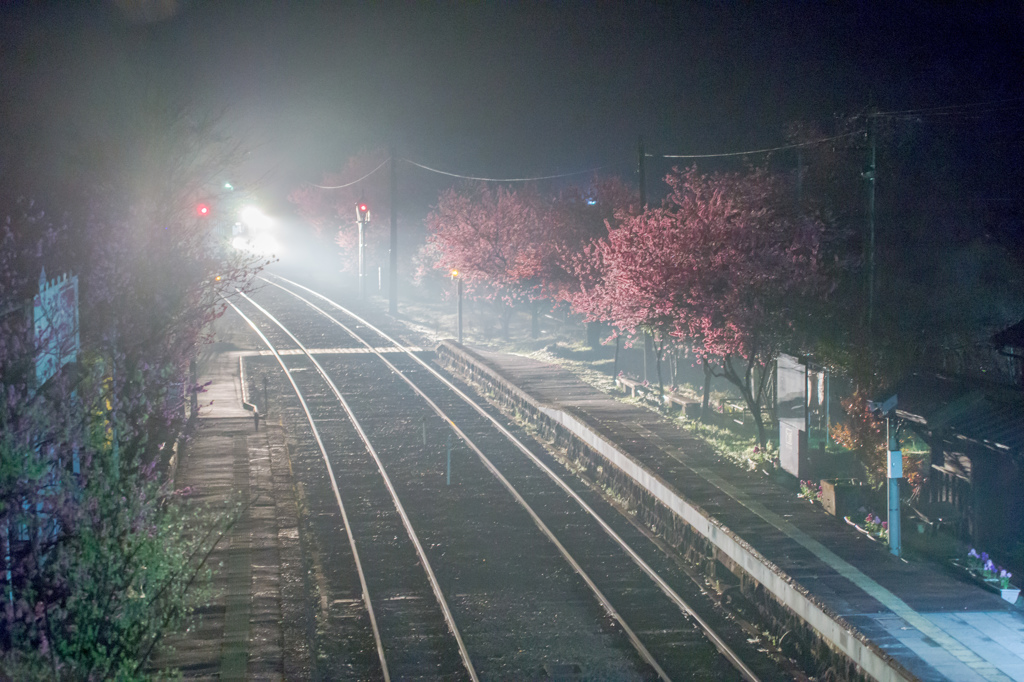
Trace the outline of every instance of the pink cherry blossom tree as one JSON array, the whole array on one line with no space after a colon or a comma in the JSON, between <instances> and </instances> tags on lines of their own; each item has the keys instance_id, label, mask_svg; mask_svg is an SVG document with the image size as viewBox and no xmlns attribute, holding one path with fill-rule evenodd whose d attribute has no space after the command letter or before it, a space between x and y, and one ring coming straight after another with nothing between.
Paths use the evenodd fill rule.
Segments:
<instances>
[{"instance_id":1,"label":"pink cherry blossom tree","mask_svg":"<svg viewBox=\"0 0 1024 682\"><path fill-rule=\"evenodd\" d=\"M549 245L546 239L542 204L532 188L513 189L479 184L448 190L441 194L436 208L426 219L428 234L427 241L438 257L433 266L444 271L457 270L464 281L467 293L494 302L499 311L503 337L508 338L510 321L515 305L532 299L540 288L542 267Z\"/></svg>"}]
</instances>

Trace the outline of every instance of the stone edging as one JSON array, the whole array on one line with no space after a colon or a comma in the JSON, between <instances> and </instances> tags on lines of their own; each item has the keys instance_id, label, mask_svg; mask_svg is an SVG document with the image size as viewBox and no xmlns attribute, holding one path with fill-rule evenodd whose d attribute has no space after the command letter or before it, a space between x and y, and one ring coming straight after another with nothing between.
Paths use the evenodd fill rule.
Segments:
<instances>
[{"instance_id":1,"label":"stone edging","mask_svg":"<svg viewBox=\"0 0 1024 682\"><path fill-rule=\"evenodd\" d=\"M535 421L546 421L604 459L705 539L735 567L768 592L773 599L810 628L863 673L877 680L913 680L918 679L900 663L824 604L786 573L696 504L686 499L670 485L590 427L582 417L565 410L543 405L492 368L482 357L455 343L444 340L437 349L438 363L477 384L485 383L504 393L529 412Z\"/></svg>"}]
</instances>

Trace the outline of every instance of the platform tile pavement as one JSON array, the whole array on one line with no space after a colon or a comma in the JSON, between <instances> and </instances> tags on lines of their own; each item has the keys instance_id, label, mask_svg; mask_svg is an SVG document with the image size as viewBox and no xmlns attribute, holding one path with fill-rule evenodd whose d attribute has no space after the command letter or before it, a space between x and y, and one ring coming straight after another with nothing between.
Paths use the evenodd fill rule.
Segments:
<instances>
[{"instance_id":1,"label":"platform tile pavement","mask_svg":"<svg viewBox=\"0 0 1024 682\"><path fill-rule=\"evenodd\" d=\"M257 432L252 413L243 409L238 352L216 352L207 354L200 363L199 383L210 382L202 396L198 429L177 467L176 487L193 486L197 500L218 506L233 498L245 505L246 511L214 551L208 562L215 568L214 587L217 593L212 603L202 609L199 626L189 633L168 638L172 648L154 660L155 667L176 667L186 680L264 680L309 679L312 672L311 655L299 621L304 617L306 596L292 588L301 584L302 565L298 543L298 513L287 468L282 427L261 421Z\"/></svg>"},{"instance_id":2,"label":"platform tile pavement","mask_svg":"<svg viewBox=\"0 0 1024 682\"><path fill-rule=\"evenodd\" d=\"M519 356L473 350L487 365L540 403L571 411L607 438L674 480L680 491L711 512L763 554L923 680L1024 680L1024 615L995 596L971 584L962 583L928 565L899 561L879 545L844 527L843 522L822 514L764 477L752 475L714 457L706 448L650 410L620 402L577 379L563 368ZM859 575L856 583L848 578L851 568ZM690 469L683 475L678 464Z\"/></svg>"}]
</instances>

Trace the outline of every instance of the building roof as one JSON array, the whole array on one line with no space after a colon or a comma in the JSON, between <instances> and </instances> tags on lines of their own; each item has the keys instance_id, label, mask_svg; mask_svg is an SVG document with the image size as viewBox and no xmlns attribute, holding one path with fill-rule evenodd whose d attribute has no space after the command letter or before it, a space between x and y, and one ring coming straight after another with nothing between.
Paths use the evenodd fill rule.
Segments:
<instances>
[{"instance_id":1,"label":"building roof","mask_svg":"<svg viewBox=\"0 0 1024 682\"><path fill-rule=\"evenodd\" d=\"M1024 318L1022 320L1008 328L992 336L990 341L999 349L1008 346L1024 348Z\"/></svg>"},{"instance_id":2,"label":"building roof","mask_svg":"<svg viewBox=\"0 0 1024 682\"><path fill-rule=\"evenodd\" d=\"M1024 456L1024 393L1018 389L953 378L935 374L911 374L898 384L895 391L898 397L896 412L898 416L926 427L931 432L945 431L949 435L976 443L984 447L1018 456Z\"/></svg>"}]
</instances>

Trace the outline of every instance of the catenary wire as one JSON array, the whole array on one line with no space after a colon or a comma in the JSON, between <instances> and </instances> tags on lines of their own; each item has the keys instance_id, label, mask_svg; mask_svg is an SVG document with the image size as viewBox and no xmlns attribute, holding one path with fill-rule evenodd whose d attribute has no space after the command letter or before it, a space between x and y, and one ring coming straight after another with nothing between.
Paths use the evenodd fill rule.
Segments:
<instances>
[{"instance_id":1,"label":"catenary wire","mask_svg":"<svg viewBox=\"0 0 1024 682\"><path fill-rule=\"evenodd\" d=\"M787 145L769 148L736 152L705 154L674 155L672 154L646 154L647 157L655 158L682 159L715 158L740 156L757 154L815 145L856 135L863 133L863 130L857 130L839 135L806 142Z\"/></svg>"},{"instance_id":2,"label":"catenary wire","mask_svg":"<svg viewBox=\"0 0 1024 682\"><path fill-rule=\"evenodd\" d=\"M374 174L386 165L392 159L388 158L377 167L362 177L354 181L345 184L334 186L325 186L313 183L308 183L313 186L322 189L340 189L349 187L363 181Z\"/></svg>"},{"instance_id":3,"label":"catenary wire","mask_svg":"<svg viewBox=\"0 0 1024 682\"><path fill-rule=\"evenodd\" d=\"M525 182L552 179L562 178L592 173L617 166L622 164L609 164L585 170L567 173L532 177L516 178L493 178L470 176L449 172L430 167L411 160L403 158L402 160L412 165L428 171L452 177L463 179L487 182Z\"/></svg>"},{"instance_id":4,"label":"catenary wire","mask_svg":"<svg viewBox=\"0 0 1024 682\"><path fill-rule=\"evenodd\" d=\"M1013 103L1024 103L1024 97L1019 97L1000 100L972 103L960 105L949 105L912 109L902 110L884 111L868 114L868 116L893 116L909 114L926 114L930 112L938 112L963 110L963 113L974 113L971 109L979 107L996 107L1002 105Z\"/></svg>"}]
</instances>

